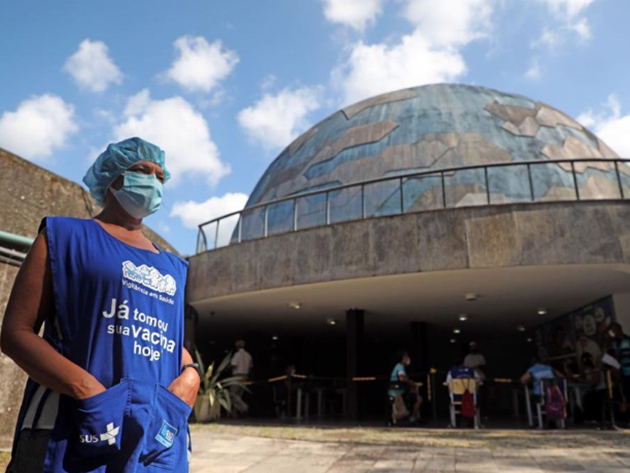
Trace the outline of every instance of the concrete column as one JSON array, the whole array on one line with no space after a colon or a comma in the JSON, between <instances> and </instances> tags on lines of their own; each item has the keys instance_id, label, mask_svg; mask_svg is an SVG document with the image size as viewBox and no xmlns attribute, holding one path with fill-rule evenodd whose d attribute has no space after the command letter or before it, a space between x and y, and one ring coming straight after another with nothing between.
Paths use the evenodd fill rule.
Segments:
<instances>
[{"instance_id":1,"label":"concrete column","mask_svg":"<svg viewBox=\"0 0 630 473\"><path fill-rule=\"evenodd\" d=\"M426 372L430 367L428 340L428 327L426 322L420 322L416 321L411 323L411 329L412 343L410 349L410 355L412 359L412 371L416 372L417 371Z\"/></svg>"},{"instance_id":2,"label":"concrete column","mask_svg":"<svg viewBox=\"0 0 630 473\"><path fill-rule=\"evenodd\" d=\"M346 337L347 355L346 359L347 373L347 385L346 414L347 418L358 421L359 413L357 383L353 382L352 378L359 375L360 370L361 350L364 328L364 311L357 309L351 309L346 312Z\"/></svg>"}]
</instances>

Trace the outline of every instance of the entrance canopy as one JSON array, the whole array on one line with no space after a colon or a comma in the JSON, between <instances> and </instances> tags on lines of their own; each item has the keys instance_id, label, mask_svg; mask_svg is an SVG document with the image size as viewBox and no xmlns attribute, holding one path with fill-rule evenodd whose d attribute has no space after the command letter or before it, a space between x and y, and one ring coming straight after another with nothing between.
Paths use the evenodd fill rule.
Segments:
<instances>
[{"instance_id":1,"label":"entrance canopy","mask_svg":"<svg viewBox=\"0 0 630 473\"><path fill-rule=\"evenodd\" d=\"M364 310L366 315L365 331L383 333L397 331L412 322L427 322L440 331L461 330L461 337L484 337L503 334L516 334L520 326L528 330L608 295L626 292L630 286L630 266L625 264L585 265L532 266L524 267L457 270L375 277L304 285L237 294L194 303L199 315L200 335L207 331L215 335L227 335L253 329L273 334L311 335L319 337L343 333L345 329L345 314L348 309L356 308ZM468 317L465 322L458 319L464 314Z\"/></svg>"}]
</instances>

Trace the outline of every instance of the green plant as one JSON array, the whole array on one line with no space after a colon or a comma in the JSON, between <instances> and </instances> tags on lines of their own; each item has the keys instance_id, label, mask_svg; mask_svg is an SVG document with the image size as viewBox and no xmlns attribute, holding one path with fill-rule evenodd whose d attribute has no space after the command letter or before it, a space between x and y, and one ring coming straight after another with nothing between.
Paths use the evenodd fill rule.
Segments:
<instances>
[{"instance_id":1,"label":"green plant","mask_svg":"<svg viewBox=\"0 0 630 473\"><path fill-rule=\"evenodd\" d=\"M204 374L200 388L201 405L197 409L199 419L207 416L200 414L203 404L203 398L207 398L209 405L208 417L211 419L220 417L221 407L228 413L232 412L233 402L232 400L233 392L230 388L235 387L248 391L244 385L242 379L238 376L222 377L230 362L233 353L228 353L226 356L215 369L215 361L206 370L199 352L195 350L197 359L201 369Z\"/></svg>"}]
</instances>

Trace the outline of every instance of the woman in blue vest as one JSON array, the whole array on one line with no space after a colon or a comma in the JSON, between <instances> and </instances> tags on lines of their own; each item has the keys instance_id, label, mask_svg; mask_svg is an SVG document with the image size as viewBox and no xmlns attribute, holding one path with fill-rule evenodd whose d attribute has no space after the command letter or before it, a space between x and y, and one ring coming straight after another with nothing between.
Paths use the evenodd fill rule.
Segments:
<instances>
[{"instance_id":1,"label":"woman in blue vest","mask_svg":"<svg viewBox=\"0 0 630 473\"><path fill-rule=\"evenodd\" d=\"M164 164L164 152L156 146L137 137L108 146L88 171L84 180L96 202L104 207L102 212L92 220L48 216L43 222L38 235L16 278L2 327L1 349L30 375L17 425L9 473L104 472L112 473L188 471L188 418L201 381L190 355L184 348L184 298L187 261L154 246L141 232L142 219L158 210L161 204L163 184L171 177ZM43 323L44 337L37 336Z\"/></svg>"}]
</instances>

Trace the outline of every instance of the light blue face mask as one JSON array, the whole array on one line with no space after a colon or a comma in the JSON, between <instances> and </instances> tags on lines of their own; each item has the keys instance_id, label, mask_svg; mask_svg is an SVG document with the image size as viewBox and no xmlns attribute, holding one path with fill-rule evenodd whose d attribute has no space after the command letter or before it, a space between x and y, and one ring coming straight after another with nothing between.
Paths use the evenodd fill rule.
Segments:
<instances>
[{"instance_id":1,"label":"light blue face mask","mask_svg":"<svg viewBox=\"0 0 630 473\"><path fill-rule=\"evenodd\" d=\"M161 206L163 191L163 186L155 174L146 174L130 171L126 171L123 175L124 182L122 187L117 190L110 187L111 192L126 212L134 218L141 219L156 212Z\"/></svg>"}]
</instances>

